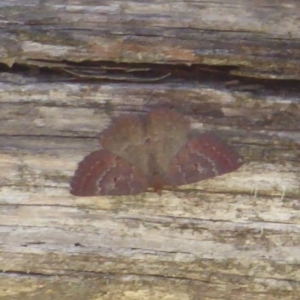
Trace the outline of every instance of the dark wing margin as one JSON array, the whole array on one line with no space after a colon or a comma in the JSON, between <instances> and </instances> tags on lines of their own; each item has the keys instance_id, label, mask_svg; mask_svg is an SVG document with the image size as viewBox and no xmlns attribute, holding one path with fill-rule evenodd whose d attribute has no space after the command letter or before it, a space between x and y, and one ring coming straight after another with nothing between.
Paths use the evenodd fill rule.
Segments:
<instances>
[{"instance_id":1,"label":"dark wing margin","mask_svg":"<svg viewBox=\"0 0 300 300\"><path fill-rule=\"evenodd\" d=\"M178 152L170 163L168 172L166 176L166 184L173 186L181 185L198 182L199 181L217 176L234 171L242 165L242 161L236 151L221 140L214 136L209 134L203 134L191 138L182 149Z\"/></svg>"},{"instance_id":2,"label":"dark wing margin","mask_svg":"<svg viewBox=\"0 0 300 300\"><path fill-rule=\"evenodd\" d=\"M148 186L147 180L143 173L138 168L131 164L129 162L106 150L100 150L91 153L84 158L79 164L77 169L71 182L71 189L70 193L76 196L88 196L111 195L135 195L146 191Z\"/></svg>"}]
</instances>

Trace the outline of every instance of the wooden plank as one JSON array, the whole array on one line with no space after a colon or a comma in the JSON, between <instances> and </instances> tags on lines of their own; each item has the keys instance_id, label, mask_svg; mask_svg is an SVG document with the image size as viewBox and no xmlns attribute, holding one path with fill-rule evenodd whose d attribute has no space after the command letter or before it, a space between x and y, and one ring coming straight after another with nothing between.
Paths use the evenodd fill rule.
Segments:
<instances>
[{"instance_id":1,"label":"wooden plank","mask_svg":"<svg viewBox=\"0 0 300 300\"><path fill-rule=\"evenodd\" d=\"M163 1L45 1L1 1L0 62L13 68L0 67L0 271L0 299L152 299L216 299L295 300L299 298L300 284L299 263L300 225L299 214L300 131L299 74L299 2L295 0L272 2L227 0L222 2L192 1L167 2ZM231 144L245 160L244 165L235 172L170 191L164 191L162 196L149 192L136 196L79 198L69 195L69 183L77 164L85 155L99 147L97 137L113 118L123 113L144 114L153 107L172 107L190 118L194 130L215 132Z\"/></svg>"},{"instance_id":2,"label":"wooden plank","mask_svg":"<svg viewBox=\"0 0 300 300\"><path fill-rule=\"evenodd\" d=\"M231 72L240 76L293 79L299 78L299 15L300 5L298 0L287 0L279 2L243 1L208 2L204 0L167 2L163 0L157 1L93 1L67 1L47 1L42 3L22 0L24 1L2 1L2 21L3 27L0 34L0 42L2 46L2 62L11 65L15 63L31 65L46 66L63 61L75 62L90 61L107 61L133 63L153 63L225 65L238 67Z\"/></svg>"},{"instance_id":3,"label":"wooden plank","mask_svg":"<svg viewBox=\"0 0 300 300\"><path fill-rule=\"evenodd\" d=\"M121 84L100 84L55 83L27 84L2 83L0 142L1 187L0 232L1 285L7 287L0 291L1 299L45 297L48 292L55 300L67 294L71 297L113 299L197 299L200 292L204 299L243 299L296 299L300 289L298 263L298 253L300 232L298 211L299 185L299 113L297 100L292 92L284 99L270 92L264 95L245 91L233 91L212 81L203 85L170 83L133 85ZM173 105L190 116L195 130L213 130L226 137L245 159L245 164L236 172L180 188L175 192L165 191L161 197L152 193L135 196L82 198L69 195L69 182L78 162L84 155L98 148L97 134L110 123L111 117L130 110L134 113L146 111L153 105Z\"/></svg>"}]
</instances>

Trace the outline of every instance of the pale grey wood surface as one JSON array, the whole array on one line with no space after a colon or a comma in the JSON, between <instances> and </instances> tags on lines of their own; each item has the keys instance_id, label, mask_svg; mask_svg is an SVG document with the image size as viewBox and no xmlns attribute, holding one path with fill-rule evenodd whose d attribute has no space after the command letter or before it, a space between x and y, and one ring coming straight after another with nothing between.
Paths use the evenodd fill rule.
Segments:
<instances>
[{"instance_id":1,"label":"pale grey wood surface","mask_svg":"<svg viewBox=\"0 0 300 300\"><path fill-rule=\"evenodd\" d=\"M298 299L300 290L300 226L299 203L300 106L297 86L277 88L277 81L268 88L261 84L253 88L222 80L175 79L171 78L153 83L67 82L57 73L55 78L34 71L30 74L0 69L0 271L0 299L152 299L250 299L257 300ZM225 2L181 1L169 3L165 1L39 1L2 1L0 27L1 62L8 64L15 62L29 66L66 67L66 61L125 62L160 64L206 64L243 66L230 72L259 77L299 79L299 1L229 1ZM215 131L231 144L245 158L245 164L236 172L180 188L176 192L164 191L162 196L150 193L135 196L80 198L69 195L69 183L78 162L88 153L98 148L97 134L110 123L111 118L123 112L142 113L157 105L170 105L190 117L194 130Z\"/></svg>"},{"instance_id":2,"label":"pale grey wood surface","mask_svg":"<svg viewBox=\"0 0 300 300\"><path fill-rule=\"evenodd\" d=\"M1 61L9 65L15 62L36 65L44 65L57 63L63 60L76 62L83 61L101 61L167 63L229 65L238 67L233 73L243 76L295 79L299 78L300 58L299 49L300 45L299 20L300 3L296 0L274 1L248 0L214 1L128 1L54 1L37 1L4 1L0 2L1 16L0 29Z\"/></svg>"},{"instance_id":3,"label":"pale grey wood surface","mask_svg":"<svg viewBox=\"0 0 300 300\"><path fill-rule=\"evenodd\" d=\"M3 273L0 281L8 287L1 295L1 299L11 299L12 295L18 299L36 299L47 296L46 289L56 299L68 293L71 300L81 291L83 299L95 297L101 299L156 299L166 297L173 299L197 299L199 292L206 299L233 299L238 295L252 299L265 299L265 294L271 299L292 299L299 291L299 272L297 263L299 251L300 228L299 223L299 152L293 148L299 143L300 133L294 130L283 130L283 125L278 122L272 126L250 130L237 126L231 115L245 116L245 108L238 108L237 101L244 96L246 105L252 108L251 120L263 121L265 116L281 109L287 111L290 105L295 105L295 99L289 98L282 104L282 98L267 96L262 98L245 92L232 93L224 88L219 90L202 86L194 88L185 85L172 88L166 84L146 84L139 86L139 94L125 84L80 84L64 84L12 85L2 83L1 112L0 162L1 168L1 265ZM245 158L245 164L236 172L182 188L175 192L165 191L161 197L152 193L135 196L82 198L74 197L69 194L69 182L77 163L89 152L98 148L97 135L109 123L112 116L133 107L137 110L145 105L144 96L150 92L155 96L165 90L162 102L181 94L192 95L191 99L202 99L202 103L219 105L224 114L224 118L201 119L201 115L191 115L193 127L199 130L216 130L228 139ZM118 108L111 111L104 108L106 99L111 100L111 107Z\"/></svg>"}]
</instances>

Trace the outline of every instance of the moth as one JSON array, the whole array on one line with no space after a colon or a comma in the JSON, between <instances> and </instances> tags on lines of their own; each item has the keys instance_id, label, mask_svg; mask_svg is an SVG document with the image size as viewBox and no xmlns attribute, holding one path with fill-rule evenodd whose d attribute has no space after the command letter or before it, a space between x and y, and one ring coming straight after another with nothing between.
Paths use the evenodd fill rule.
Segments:
<instances>
[{"instance_id":1,"label":"moth","mask_svg":"<svg viewBox=\"0 0 300 300\"><path fill-rule=\"evenodd\" d=\"M151 110L144 118L129 114L118 117L100 134L99 141L102 149L88 154L79 164L71 183L71 194L78 196L119 195L133 195L142 193L151 189L159 194L165 189L173 188L177 186L193 183L234 171L242 165L242 161L236 151L221 140L209 133L201 134L192 132L190 128L190 122L187 117L171 109L162 108Z\"/></svg>"}]
</instances>

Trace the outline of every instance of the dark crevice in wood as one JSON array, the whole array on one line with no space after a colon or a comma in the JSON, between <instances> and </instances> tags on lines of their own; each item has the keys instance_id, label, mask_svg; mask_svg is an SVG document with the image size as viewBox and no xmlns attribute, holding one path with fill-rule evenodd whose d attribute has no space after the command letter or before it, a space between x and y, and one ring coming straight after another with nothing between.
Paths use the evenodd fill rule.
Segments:
<instances>
[{"instance_id":1,"label":"dark crevice in wood","mask_svg":"<svg viewBox=\"0 0 300 300\"><path fill-rule=\"evenodd\" d=\"M106 61L99 62L93 61L88 61L77 63L66 61L36 60L29 60L27 64L15 64L10 68L4 64L0 64L0 73L20 74L32 78L38 78L38 82L66 82L70 81L83 83L84 82L94 83L105 82L110 82L145 83L149 82L154 83L168 82L181 83L190 81L205 83L213 82L217 85L222 85L226 88L232 91L248 91L257 94L264 93L274 93L283 92L297 96L300 92L299 80L269 79L265 79L237 76L230 73L239 68L235 66L218 66L195 64L189 66L176 64L156 64L134 63L118 63Z\"/></svg>"},{"instance_id":2,"label":"dark crevice in wood","mask_svg":"<svg viewBox=\"0 0 300 300\"><path fill-rule=\"evenodd\" d=\"M53 277L53 275L49 274L47 274L39 272L29 272L31 271L26 272L20 271L9 270L2 272L5 273L7 275L17 275L21 277L25 276L44 277ZM59 276L59 274L55 274L55 276Z\"/></svg>"}]
</instances>

